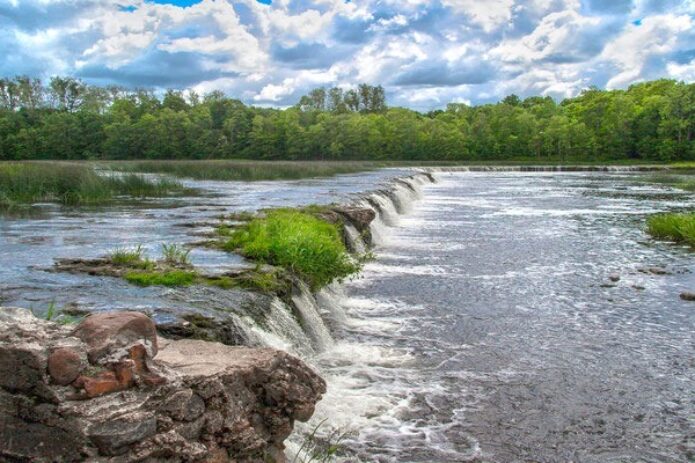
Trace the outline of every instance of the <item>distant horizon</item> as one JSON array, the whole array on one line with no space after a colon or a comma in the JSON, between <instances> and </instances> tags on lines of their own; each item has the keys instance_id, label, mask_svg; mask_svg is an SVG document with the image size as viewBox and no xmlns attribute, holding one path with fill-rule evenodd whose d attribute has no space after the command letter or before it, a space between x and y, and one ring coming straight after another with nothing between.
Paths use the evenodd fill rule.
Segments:
<instances>
[{"instance_id":1,"label":"distant horizon","mask_svg":"<svg viewBox=\"0 0 695 463\"><path fill-rule=\"evenodd\" d=\"M389 106L428 112L454 102L476 105L498 102L511 93L520 97L549 96L558 101L575 96L590 86L608 90L625 89L635 83L663 78L695 82L695 0L624 0L608 2L596 0L495 0L480 2L473 0L344 1L310 0L178 0L174 1L118 0L0 0L0 49L6 57L0 65L0 76L28 75L46 80L55 75L76 77L91 85L118 85L128 89L147 88L161 93L166 89L193 89L202 94L218 90L251 106L287 108L315 87L354 88L359 82L384 85Z\"/></svg>"}]
</instances>

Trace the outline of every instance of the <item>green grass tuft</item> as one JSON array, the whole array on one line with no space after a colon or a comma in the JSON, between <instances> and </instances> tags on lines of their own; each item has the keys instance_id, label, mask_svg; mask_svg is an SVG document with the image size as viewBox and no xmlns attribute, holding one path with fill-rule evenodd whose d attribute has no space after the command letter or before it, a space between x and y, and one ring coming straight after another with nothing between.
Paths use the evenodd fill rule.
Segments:
<instances>
[{"instance_id":1,"label":"green grass tuft","mask_svg":"<svg viewBox=\"0 0 695 463\"><path fill-rule=\"evenodd\" d=\"M192 249L187 249L183 248L183 246L175 244L170 244L162 243L162 250L163 258L164 262L170 265L190 265L190 260L189 255Z\"/></svg>"},{"instance_id":2,"label":"green grass tuft","mask_svg":"<svg viewBox=\"0 0 695 463\"><path fill-rule=\"evenodd\" d=\"M695 247L695 213L666 213L651 216L647 220L647 232L655 238L660 239L686 243Z\"/></svg>"},{"instance_id":3,"label":"green grass tuft","mask_svg":"<svg viewBox=\"0 0 695 463\"><path fill-rule=\"evenodd\" d=\"M135 248L117 248L110 253L109 257L111 262L116 265L121 265L136 266L147 260L141 245L139 245Z\"/></svg>"},{"instance_id":4,"label":"green grass tuft","mask_svg":"<svg viewBox=\"0 0 695 463\"><path fill-rule=\"evenodd\" d=\"M179 286L188 286L196 282L198 276L196 272L192 271L174 270L160 272L154 271L131 271L126 273L124 277L128 282L141 286L148 286L159 285L172 287Z\"/></svg>"},{"instance_id":5,"label":"green grass tuft","mask_svg":"<svg viewBox=\"0 0 695 463\"><path fill-rule=\"evenodd\" d=\"M231 251L238 250L245 256L258 261L283 267L302 278L315 290L321 288L336 279L341 279L359 271L361 265L350 257L342 241L338 226L319 219L308 213L287 209L268 211L265 217L254 219L233 231L224 245L224 249Z\"/></svg>"}]
</instances>

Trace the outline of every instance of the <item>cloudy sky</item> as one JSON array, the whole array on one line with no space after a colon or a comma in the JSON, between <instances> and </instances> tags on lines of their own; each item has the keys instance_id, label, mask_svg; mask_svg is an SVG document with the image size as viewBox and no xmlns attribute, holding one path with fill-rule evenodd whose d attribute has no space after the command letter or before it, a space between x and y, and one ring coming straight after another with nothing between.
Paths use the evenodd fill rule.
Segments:
<instances>
[{"instance_id":1,"label":"cloudy sky","mask_svg":"<svg viewBox=\"0 0 695 463\"><path fill-rule=\"evenodd\" d=\"M361 81L386 86L389 103L424 110L442 106L451 101L478 103L495 101L507 94L571 96L589 85L618 89L641 80L665 77L695 81L695 0L229 0L0 0L0 75L28 74L33 76L72 75L94 84L118 84L130 87L218 89L254 105L286 106L295 103L300 95L317 86L352 86Z\"/></svg>"}]
</instances>

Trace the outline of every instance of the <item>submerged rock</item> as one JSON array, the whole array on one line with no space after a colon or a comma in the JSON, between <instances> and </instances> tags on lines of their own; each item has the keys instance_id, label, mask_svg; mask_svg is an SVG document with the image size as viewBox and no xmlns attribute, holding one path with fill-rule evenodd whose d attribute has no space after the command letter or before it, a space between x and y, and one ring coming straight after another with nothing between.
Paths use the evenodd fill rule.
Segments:
<instances>
[{"instance_id":1,"label":"submerged rock","mask_svg":"<svg viewBox=\"0 0 695 463\"><path fill-rule=\"evenodd\" d=\"M42 462L65 461L133 462L138 461L203 461L260 463L284 461L283 442L291 433L294 420L308 420L325 390L325 382L300 360L284 352L269 348L232 347L217 343L194 340L177 341L152 338L155 327L149 317L132 312L120 312L90 316L75 330L33 317L28 311L0 308L0 460Z\"/></svg>"}]
</instances>

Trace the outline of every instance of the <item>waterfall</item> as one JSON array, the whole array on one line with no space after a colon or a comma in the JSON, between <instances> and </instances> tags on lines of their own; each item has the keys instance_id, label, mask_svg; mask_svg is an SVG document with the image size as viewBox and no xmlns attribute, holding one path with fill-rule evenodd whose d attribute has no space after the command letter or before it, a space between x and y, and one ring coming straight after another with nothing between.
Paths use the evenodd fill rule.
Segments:
<instances>
[{"instance_id":1,"label":"waterfall","mask_svg":"<svg viewBox=\"0 0 695 463\"><path fill-rule=\"evenodd\" d=\"M321 316L318 304L313 294L305 283L298 281L291 297L292 301L293 307L302 327L309 337L317 350L324 350L333 343L333 339L328 329Z\"/></svg>"},{"instance_id":2,"label":"waterfall","mask_svg":"<svg viewBox=\"0 0 695 463\"><path fill-rule=\"evenodd\" d=\"M366 251L366 246L362 237L358 230L351 224L346 222L344 225L344 231L346 240L349 250L353 253L360 255L364 254Z\"/></svg>"},{"instance_id":3,"label":"waterfall","mask_svg":"<svg viewBox=\"0 0 695 463\"><path fill-rule=\"evenodd\" d=\"M669 170L668 166L645 165L643 166L610 166L612 165L594 166L552 165L539 165L535 166L463 166L441 167L434 167L423 169L423 172L634 172L664 170Z\"/></svg>"},{"instance_id":4,"label":"waterfall","mask_svg":"<svg viewBox=\"0 0 695 463\"><path fill-rule=\"evenodd\" d=\"M284 350L308 359L334 345L333 333L339 333L347 325L348 317L344 311L340 302L344 297L340 283L334 283L314 294L306 284L300 281L296 281L289 301L284 302L278 298L272 299L264 320L257 323L248 316L239 322L247 336L249 345L264 345ZM421 195L420 186L434 181L432 174L425 172L420 172L408 177L395 180L385 187L362 195L351 203L357 206L375 210L376 218L369 224L373 243L365 243L362 235L353 224L346 221L344 225L344 234L346 243L350 251L355 254L364 254L368 249L368 244L382 244L388 233L388 228L397 224L399 216L410 211L413 202L419 199Z\"/></svg>"},{"instance_id":5,"label":"waterfall","mask_svg":"<svg viewBox=\"0 0 695 463\"><path fill-rule=\"evenodd\" d=\"M253 325L253 329L256 335L264 341L264 345L284 350L304 357L313 355L316 351L313 347L313 343L301 326L296 318L292 314L291 310L286 304L276 297L270 304L270 310L265 321L265 327L262 328L257 325Z\"/></svg>"}]
</instances>

